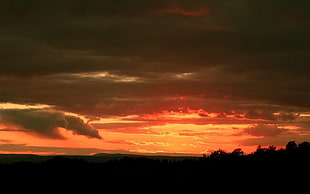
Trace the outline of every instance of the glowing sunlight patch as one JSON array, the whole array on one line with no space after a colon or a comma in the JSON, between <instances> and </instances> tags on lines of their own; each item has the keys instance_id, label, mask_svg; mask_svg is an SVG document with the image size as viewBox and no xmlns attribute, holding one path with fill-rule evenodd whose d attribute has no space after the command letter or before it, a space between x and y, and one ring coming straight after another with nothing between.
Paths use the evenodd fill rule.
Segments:
<instances>
[{"instance_id":1,"label":"glowing sunlight patch","mask_svg":"<svg viewBox=\"0 0 310 194\"><path fill-rule=\"evenodd\" d=\"M141 78L137 77L122 75L113 74L109 72L91 72L89 73L76 73L70 74L68 75L72 77L83 78L100 79L106 79L111 80L117 82L140 82L142 81Z\"/></svg>"},{"instance_id":2,"label":"glowing sunlight patch","mask_svg":"<svg viewBox=\"0 0 310 194\"><path fill-rule=\"evenodd\" d=\"M194 73L178 73L180 74L175 74L175 77L179 79L187 79L191 78L196 74Z\"/></svg>"},{"instance_id":3,"label":"glowing sunlight patch","mask_svg":"<svg viewBox=\"0 0 310 194\"><path fill-rule=\"evenodd\" d=\"M143 121L134 120L139 118L139 116L135 115L128 115L130 116L125 116L121 117L119 116L111 117L101 118L97 120L92 122L93 123L98 124L117 123L142 123Z\"/></svg>"},{"instance_id":4,"label":"glowing sunlight patch","mask_svg":"<svg viewBox=\"0 0 310 194\"><path fill-rule=\"evenodd\" d=\"M39 104L30 105L28 104L23 104L7 103L0 103L0 109L40 109L51 108L53 107L49 105Z\"/></svg>"}]
</instances>

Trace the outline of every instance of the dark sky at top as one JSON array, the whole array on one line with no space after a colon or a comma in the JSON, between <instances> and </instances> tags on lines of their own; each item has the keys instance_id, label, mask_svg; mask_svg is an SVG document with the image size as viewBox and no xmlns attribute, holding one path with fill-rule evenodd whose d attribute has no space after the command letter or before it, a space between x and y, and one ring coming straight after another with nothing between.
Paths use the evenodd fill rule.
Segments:
<instances>
[{"instance_id":1,"label":"dark sky at top","mask_svg":"<svg viewBox=\"0 0 310 194\"><path fill-rule=\"evenodd\" d=\"M233 110L247 111L259 108L267 111L310 111L310 82L309 78L310 44L310 2L306 0L233 0L162 1L158 0L106 0L102 1L70 0L63 1L47 0L2 0L0 8L0 102L50 104L62 110L93 116L146 113L166 109L173 109L180 106L197 108L206 107L211 111L226 112ZM188 98L180 104L171 104L169 97L184 96Z\"/></svg>"}]
</instances>

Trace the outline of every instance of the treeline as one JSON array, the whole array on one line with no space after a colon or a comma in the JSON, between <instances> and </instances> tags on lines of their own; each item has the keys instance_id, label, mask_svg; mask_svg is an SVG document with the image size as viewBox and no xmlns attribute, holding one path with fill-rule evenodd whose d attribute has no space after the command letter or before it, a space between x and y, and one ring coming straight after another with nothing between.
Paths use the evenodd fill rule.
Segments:
<instances>
[{"instance_id":1,"label":"treeline","mask_svg":"<svg viewBox=\"0 0 310 194\"><path fill-rule=\"evenodd\" d=\"M310 143L306 141L303 142L298 144L294 141L289 141L285 147L286 148L283 148L277 149L277 147L273 145L271 145L267 147L263 147L259 144L257 148L253 153L247 155L248 157L259 156L278 156L282 155L282 156L286 155L290 157L299 156L297 155L303 156L305 157L310 156ZM228 153L221 149L215 151L210 154L210 156L203 154L204 159L205 158L209 157L210 158L225 158L234 157L245 156L245 155L241 148L237 148L230 153Z\"/></svg>"},{"instance_id":2,"label":"treeline","mask_svg":"<svg viewBox=\"0 0 310 194\"><path fill-rule=\"evenodd\" d=\"M310 174L310 142L303 142L298 144L293 141L289 141L284 149L278 149L274 146L270 146L266 147L258 146L256 151L250 154L245 154L239 147L230 153L220 150L215 151L210 154L195 158L189 158L181 160L146 158L148 157L125 157L104 162L90 162L86 160L77 158L69 158L62 156L56 156L46 161L40 162L16 162L9 164L0 163L1 177L16 182L38 184L49 186L53 185L67 187L73 183L72 186L84 189L97 186L104 187L127 185L136 186L141 185L148 186L153 189L167 187L182 187L186 185L194 187L219 185L232 184L236 187L246 186L255 186L258 190L267 186L271 188L275 186L275 182L281 183L281 188L298 184L298 188L303 187L303 181L307 181Z\"/></svg>"}]
</instances>

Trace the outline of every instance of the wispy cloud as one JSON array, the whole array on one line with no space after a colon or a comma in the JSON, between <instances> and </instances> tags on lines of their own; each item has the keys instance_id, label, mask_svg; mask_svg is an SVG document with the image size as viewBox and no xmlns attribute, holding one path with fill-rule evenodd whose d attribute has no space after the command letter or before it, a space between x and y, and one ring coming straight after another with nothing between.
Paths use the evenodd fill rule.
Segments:
<instances>
[{"instance_id":1,"label":"wispy cloud","mask_svg":"<svg viewBox=\"0 0 310 194\"><path fill-rule=\"evenodd\" d=\"M208 15L210 12L210 8L206 7L207 6L192 8L187 8L180 6L182 5L175 4L171 4L170 6L158 9L154 9L153 11L160 14L175 14L187 16L201 16Z\"/></svg>"}]
</instances>

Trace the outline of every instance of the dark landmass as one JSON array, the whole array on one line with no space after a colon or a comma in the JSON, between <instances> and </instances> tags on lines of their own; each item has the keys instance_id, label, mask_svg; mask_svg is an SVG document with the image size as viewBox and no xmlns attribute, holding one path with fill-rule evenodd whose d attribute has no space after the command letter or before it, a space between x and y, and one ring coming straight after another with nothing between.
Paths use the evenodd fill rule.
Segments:
<instances>
[{"instance_id":1,"label":"dark landmass","mask_svg":"<svg viewBox=\"0 0 310 194\"><path fill-rule=\"evenodd\" d=\"M117 160L125 158L137 159L142 158L152 159L156 160L160 160L179 161L187 159L197 159L201 157L189 156L178 156L156 155L150 155L128 154L119 154L101 153L97 153L99 154L89 155L46 155L24 154L0 154L0 163L5 164L10 164L18 162L31 162L36 163L45 162L52 159L56 157L58 158L73 159L80 159L84 160L88 162L98 163L105 162L113 160Z\"/></svg>"},{"instance_id":2,"label":"dark landmass","mask_svg":"<svg viewBox=\"0 0 310 194\"><path fill-rule=\"evenodd\" d=\"M25 186L22 188L34 188L39 185L49 189L67 189L97 193L98 190L102 192L109 188L114 191L126 189L131 191L146 188L146 192L151 191L162 191L168 189L173 190L194 189L203 190L208 188L212 188L219 191L236 191L248 188L255 192L278 191L295 191L303 190L309 185L310 167L310 143L304 142L297 144L293 141L287 143L286 148L277 150L273 145L266 148L258 147L254 153L245 155L241 149L236 149L230 153L220 150L215 151L211 154L198 157L143 156L139 155L105 154L100 154L92 156L48 156L26 155L0 155L1 183L4 185L13 183ZM11 190L20 189L20 187L11 187Z\"/></svg>"}]
</instances>

